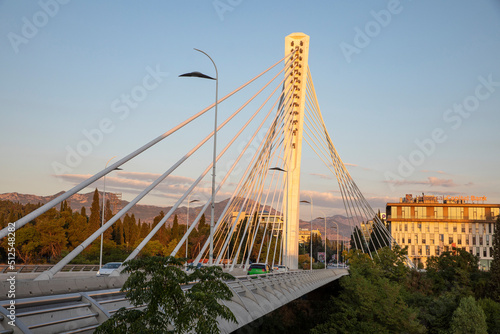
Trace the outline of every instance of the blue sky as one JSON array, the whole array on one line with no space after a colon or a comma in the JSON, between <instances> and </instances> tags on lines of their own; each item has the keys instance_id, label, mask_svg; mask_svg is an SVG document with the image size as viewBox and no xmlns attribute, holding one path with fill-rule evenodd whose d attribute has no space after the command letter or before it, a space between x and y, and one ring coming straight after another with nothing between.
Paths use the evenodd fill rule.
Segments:
<instances>
[{"instance_id":1,"label":"blue sky","mask_svg":"<svg viewBox=\"0 0 500 334\"><path fill-rule=\"evenodd\" d=\"M97 173L113 155L119 159L213 102L213 84L208 81L178 78L179 74L195 70L213 75L212 63L192 48L199 48L210 54L218 65L220 96L225 95L283 57L285 35L302 31L311 37L309 63L324 120L339 153L359 187L376 209L406 193L443 195L488 196L488 203L500 203L498 170L500 163L500 1L417 0L383 1L228 1L84 1L42 0L37 1L0 1L0 98L2 118L0 125L0 193L15 192L48 195L70 188L85 175ZM211 116L207 115L182 134L178 134L108 178L109 190L123 193L124 199L131 200L139 187L166 169L211 130ZM334 179L326 181L317 175L327 174L306 150L301 188L305 194L312 194L317 210L331 214L337 212L331 196L338 188ZM160 193L146 198L141 204L171 205L178 195L179 184L186 184L200 173L196 166L209 163L212 149L207 146L190 164L177 172ZM55 176L54 162L64 163L69 147L75 149L85 138L84 131L90 132L101 125L107 131L90 152L65 173L72 176ZM142 83L148 72L160 73L153 89L127 114L114 112L113 103ZM243 99L221 107L221 117L229 114L231 106L243 103Z\"/></svg>"}]
</instances>

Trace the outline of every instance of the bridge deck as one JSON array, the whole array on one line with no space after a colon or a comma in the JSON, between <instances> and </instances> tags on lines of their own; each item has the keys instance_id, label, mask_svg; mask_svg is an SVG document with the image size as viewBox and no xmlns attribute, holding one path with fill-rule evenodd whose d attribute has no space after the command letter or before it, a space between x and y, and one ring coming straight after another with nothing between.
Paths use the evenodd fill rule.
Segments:
<instances>
[{"instance_id":1,"label":"bridge deck","mask_svg":"<svg viewBox=\"0 0 500 334\"><path fill-rule=\"evenodd\" d=\"M3 279L0 288L0 333L92 333L98 325L105 321L121 307L133 307L120 290L127 276L119 277L86 277L53 279L48 281L17 280L15 287L15 306L16 326L9 325L11 300L9 296L10 284ZM223 333L229 333L245 325L319 287L348 274L347 269L334 269L307 271L295 271L255 276L238 276L234 280L226 282L234 294L232 299L225 303L235 315L238 324L221 321L219 327Z\"/></svg>"}]
</instances>

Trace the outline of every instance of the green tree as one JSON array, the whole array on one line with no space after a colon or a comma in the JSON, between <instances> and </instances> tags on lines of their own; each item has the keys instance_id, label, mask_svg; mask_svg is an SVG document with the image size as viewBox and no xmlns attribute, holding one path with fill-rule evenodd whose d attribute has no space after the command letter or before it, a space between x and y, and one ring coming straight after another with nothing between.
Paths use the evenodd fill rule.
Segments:
<instances>
[{"instance_id":1,"label":"green tree","mask_svg":"<svg viewBox=\"0 0 500 334\"><path fill-rule=\"evenodd\" d=\"M492 256L493 258L490 269L490 275L491 294L492 298L498 302L500 302L500 216L498 216L496 221L494 225L494 233L492 242L493 254Z\"/></svg>"},{"instance_id":2,"label":"green tree","mask_svg":"<svg viewBox=\"0 0 500 334\"><path fill-rule=\"evenodd\" d=\"M182 270L183 260L172 257L148 257L136 259L126 262L124 272L131 273L121 290L126 292L127 297L135 305L148 305L143 309L128 309L122 308L112 317L97 328L96 333L220 333L217 323L218 317L236 323L236 319L227 306L219 304L219 301L228 301L232 296L232 292L222 280L233 279L231 275L223 272L219 267L204 267L189 274ZM180 286L194 281L198 282L189 289L184 291Z\"/></svg>"},{"instance_id":3,"label":"green tree","mask_svg":"<svg viewBox=\"0 0 500 334\"><path fill-rule=\"evenodd\" d=\"M96 188L94 192L93 199L90 210L91 212L89 219L89 236L99 229L101 224L100 204L99 195L97 188Z\"/></svg>"},{"instance_id":4,"label":"green tree","mask_svg":"<svg viewBox=\"0 0 500 334\"><path fill-rule=\"evenodd\" d=\"M61 251L65 248L67 243L67 239L65 231L63 227L64 223L64 219L57 219L49 217L44 217L37 221L36 227L40 234L40 254L47 257L48 259L57 258L61 255Z\"/></svg>"},{"instance_id":5,"label":"green tree","mask_svg":"<svg viewBox=\"0 0 500 334\"><path fill-rule=\"evenodd\" d=\"M429 257L427 261L427 275L433 282L433 288L436 293L444 291L449 291L453 289L461 290L464 295L472 292L473 283L479 275L479 258L463 249L454 249L454 252L443 252L439 257L433 256Z\"/></svg>"},{"instance_id":6,"label":"green tree","mask_svg":"<svg viewBox=\"0 0 500 334\"><path fill-rule=\"evenodd\" d=\"M89 234L88 229L87 217L83 216L79 213L75 213L73 219L69 224L66 231L67 236L70 248L74 249L76 247L86 240Z\"/></svg>"},{"instance_id":7,"label":"green tree","mask_svg":"<svg viewBox=\"0 0 500 334\"><path fill-rule=\"evenodd\" d=\"M341 279L342 290L338 297L334 297L329 312L329 317L326 322L314 328L312 334L327 333L423 333L426 329L417 321L417 312L406 304L403 298L402 285L387 278L394 276L393 272L381 267L382 262L376 263L367 254L363 254L360 250L354 250L349 253L350 269L350 275ZM397 259L399 255L387 256Z\"/></svg>"},{"instance_id":8,"label":"green tree","mask_svg":"<svg viewBox=\"0 0 500 334\"><path fill-rule=\"evenodd\" d=\"M496 302L489 298L485 299L480 299L477 303L483 310L486 316L486 321L488 328L488 334L500 334L500 303Z\"/></svg>"},{"instance_id":9,"label":"green tree","mask_svg":"<svg viewBox=\"0 0 500 334\"><path fill-rule=\"evenodd\" d=\"M16 255L24 264L36 263L35 261L38 259L40 251L40 233L33 223L30 223L15 232L15 243ZM4 238L2 241L2 246L5 250L9 248L8 242L8 238Z\"/></svg>"},{"instance_id":10,"label":"green tree","mask_svg":"<svg viewBox=\"0 0 500 334\"><path fill-rule=\"evenodd\" d=\"M462 298L458 307L453 314L451 321L450 328L452 333L457 334L487 334L487 330L486 317L484 312L480 306L475 301L474 297L470 296L468 297Z\"/></svg>"},{"instance_id":11,"label":"green tree","mask_svg":"<svg viewBox=\"0 0 500 334\"><path fill-rule=\"evenodd\" d=\"M113 230L112 231L112 238L115 242L118 245L122 245L124 242L124 237L123 224L121 221L121 219L118 219L112 226Z\"/></svg>"}]
</instances>

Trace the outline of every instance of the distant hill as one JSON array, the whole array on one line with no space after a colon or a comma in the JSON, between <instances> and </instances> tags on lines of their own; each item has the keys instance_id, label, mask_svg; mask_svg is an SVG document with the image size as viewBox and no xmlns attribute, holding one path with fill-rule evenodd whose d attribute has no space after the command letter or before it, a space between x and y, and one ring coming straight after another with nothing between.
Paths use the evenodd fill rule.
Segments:
<instances>
[{"instance_id":1,"label":"distant hill","mask_svg":"<svg viewBox=\"0 0 500 334\"><path fill-rule=\"evenodd\" d=\"M64 193L62 192L49 196L41 196L29 194L20 194L15 192L0 194L0 200L8 200L22 204L45 204ZM137 204L129 210L129 214L134 214L136 218L144 222L151 223L155 217L162 211L166 214L171 208L171 206L162 207L158 206ZM327 235L329 239L336 239L336 230L334 222L338 222L340 235L349 236L351 232L351 228L349 224L348 218L340 215L336 215L332 217L327 217ZM90 208L93 197L93 192L82 194L74 194L67 200L73 211L80 211L82 207L86 208L88 214L90 214ZM112 208L114 213L118 212L130 202L118 199L117 195L113 193L106 193L106 196L112 204ZM187 206L181 206L175 210L174 214L167 220L167 224L171 224L176 213L180 224L185 224L187 216ZM225 208L229 199L226 199L215 204L215 217L219 217ZM313 220L313 229L319 229L322 234L324 230L324 221L321 217ZM192 206L190 208L190 221L193 221L196 216L201 210L203 206ZM300 220L300 228L309 229L311 223ZM210 222L210 205L205 212L206 221ZM249 201L247 205L247 211L251 211L253 205L253 201ZM279 212L267 206L264 209L274 214ZM102 201L102 191L100 197Z\"/></svg>"},{"instance_id":2,"label":"distant hill","mask_svg":"<svg viewBox=\"0 0 500 334\"><path fill-rule=\"evenodd\" d=\"M130 215L134 214L136 218L141 220L141 222L153 222L154 217L158 215L162 211L166 214L173 207L169 206L162 207L160 206L136 204L128 211ZM41 196L30 194L22 194L14 192L15 193L8 193L0 194L0 200L8 200L22 204L45 204L64 193L62 192L49 196ZM67 200L73 211L80 211L82 207L85 207L89 216L90 209L93 198L93 192L82 194L74 194ZM118 199L116 194L106 192L106 198L110 200L113 212L116 213L128 204L128 201ZM187 206L179 206L167 221L167 225L173 223L174 215L177 213L179 224L185 224L187 216ZM215 217L219 217L222 213L229 199L215 203ZM194 220L201 210L203 206L198 206L190 205L190 221ZM206 221L210 222L211 212L210 205L205 212ZM251 207L254 202L249 202L246 207ZM273 214L275 211L266 206L266 210L270 210ZM100 201L102 201L102 192L100 192ZM57 208L60 208L58 203Z\"/></svg>"}]
</instances>

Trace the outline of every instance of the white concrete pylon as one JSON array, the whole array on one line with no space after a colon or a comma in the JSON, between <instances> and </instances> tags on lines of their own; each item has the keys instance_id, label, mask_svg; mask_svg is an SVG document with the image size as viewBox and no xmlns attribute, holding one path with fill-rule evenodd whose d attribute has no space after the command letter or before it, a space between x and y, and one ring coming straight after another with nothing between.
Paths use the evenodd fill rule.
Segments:
<instances>
[{"instance_id":1,"label":"white concrete pylon","mask_svg":"<svg viewBox=\"0 0 500 334\"><path fill-rule=\"evenodd\" d=\"M309 36L302 33L292 33L285 38L285 55L293 52L291 56L295 58L291 66L292 70L285 81L284 88L285 92L292 88L293 99L285 109L290 113L289 123L285 125L284 129L285 133L284 145L287 146L285 150L286 154L284 158L287 162L287 173L283 173L288 185L288 208L285 208L285 213L284 222L287 223L287 237L285 251L285 257L286 265L291 269L298 269L298 247L300 187L300 174L302 142L304 118L306 86L306 78L308 70Z\"/></svg>"}]
</instances>

